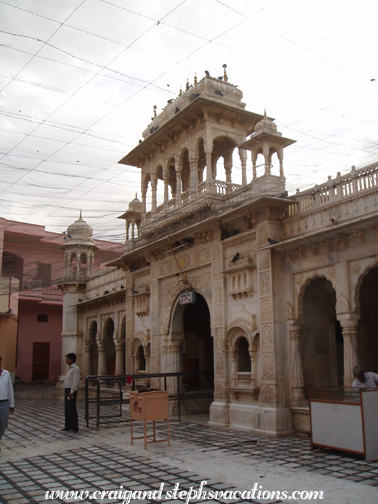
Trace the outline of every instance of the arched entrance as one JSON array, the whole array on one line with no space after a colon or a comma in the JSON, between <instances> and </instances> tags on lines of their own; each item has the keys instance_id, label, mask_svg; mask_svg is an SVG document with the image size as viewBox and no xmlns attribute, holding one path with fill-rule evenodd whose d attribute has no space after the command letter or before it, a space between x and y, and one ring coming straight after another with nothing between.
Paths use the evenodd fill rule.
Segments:
<instances>
[{"instance_id":1,"label":"arched entrance","mask_svg":"<svg viewBox=\"0 0 378 504\"><path fill-rule=\"evenodd\" d=\"M374 266L368 273L363 280L360 290L359 302L360 306L360 318L358 326L358 353L361 367L366 371L372 371L378 373L378 320L377 316L378 296L378 268Z\"/></svg>"},{"instance_id":2,"label":"arched entrance","mask_svg":"<svg viewBox=\"0 0 378 504\"><path fill-rule=\"evenodd\" d=\"M114 328L114 321L110 318L106 321L104 330L105 332L105 348L106 370L106 375L115 375L115 359L116 355L115 346L113 338Z\"/></svg>"},{"instance_id":3,"label":"arched entrance","mask_svg":"<svg viewBox=\"0 0 378 504\"><path fill-rule=\"evenodd\" d=\"M340 324L336 319L336 293L330 281L322 277L313 279L306 288L303 298L303 311L304 323L302 331L301 347L304 382L304 390L307 398L308 389L314 387L343 386L343 338Z\"/></svg>"},{"instance_id":4,"label":"arched entrance","mask_svg":"<svg viewBox=\"0 0 378 504\"><path fill-rule=\"evenodd\" d=\"M183 406L188 414L193 413L203 413L208 412L212 399L212 393L214 389L214 362L213 339L211 335L210 314L206 299L196 291L194 303L186 304L180 304L178 297L173 309L169 335L166 347L167 351L165 358L165 369L170 372L206 372L198 376L185 376L181 381L181 390L187 393L201 391L202 397L194 397L183 402ZM172 393L176 393L176 379L167 379L168 388Z\"/></svg>"},{"instance_id":5,"label":"arched entrance","mask_svg":"<svg viewBox=\"0 0 378 504\"><path fill-rule=\"evenodd\" d=\"M183 372L205 372L205 375L183 377L183 384L186 390L194 390L213 389L214 375L214 363L213 340L211 336L210 321L210 313L206 301L200 294L196 293L196 303L184 305L183 318L182 366Z\"/></svg>"},{"instance_id":6,"label":"arched entrance","mask_svg":"<svg viewBox=\"0 0 378 504\"><path fill-rule=\"evenodd\" d=\"M90 331L91 354L90 361L90 374L93 375L97 375L98 373L98 354L97 333L97 324L98 323L94 322L91 324Z\"/></svg>"}]
</instances>

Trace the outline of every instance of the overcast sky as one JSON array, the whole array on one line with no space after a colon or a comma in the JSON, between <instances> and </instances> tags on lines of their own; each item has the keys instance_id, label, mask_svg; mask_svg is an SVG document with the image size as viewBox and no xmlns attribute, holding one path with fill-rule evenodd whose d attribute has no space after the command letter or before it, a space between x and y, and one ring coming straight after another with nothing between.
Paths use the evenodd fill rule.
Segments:
<instances>
[{"instance_id":1,"label":"overcast sky","mask_svg":"<svg viewBox=\"0 0 378 504\"><path fill-rule=\"evenodd\" d=\"M372 0L319 0L315 2L299 0L0 0L0 217L41 224L51 231L61 232L77 218L81 208L85 220L94 228L95 238L124 241L124 221L117 219L140 189L139 169L118 164L119 160L136 145L151 120L155 104L158 114L171 98L175 98L188 79L192 84L195 73L200 80L207 69L214 76L222 75L226 63L229 82L240 87L247 110L274 117L280 132L298 142L285 150L284 168L289 194L321 183L338 172L347 173L353 164L359 168L378 160L378 71L377 67L378 3ZM250 156L247 169L251 172Z\"/></svg>"}]
</instances>

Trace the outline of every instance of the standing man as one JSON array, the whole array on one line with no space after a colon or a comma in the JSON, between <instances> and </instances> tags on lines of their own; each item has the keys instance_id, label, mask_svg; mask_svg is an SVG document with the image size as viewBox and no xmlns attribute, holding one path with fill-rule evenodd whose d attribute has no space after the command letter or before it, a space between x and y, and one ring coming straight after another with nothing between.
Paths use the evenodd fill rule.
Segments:
<instances>
[{"instance_id":1,"label":"standing man","mask_svg":"<svg viewBox=\"0 0 378 504\"><path fill-rule=\"evenodd\" d=\"M10 374L7 370L2 369L2 359L0 355L0 443L3 435L8 426L9 413L11 415L14 411L14 398L13 387ZM1 443L0 445L0 452L1 450Z\"/></svg>"},{"instance_id":2,"label":"standing man","mask_svg":"<svg viewBox=\"0 0 378 504\"><path fill-rule=\"evenodd\" d=\"M70 353L66 355L66 362L69 367L69 369L66 376L62 378L63 384L65 391L65 426L62 430L63 431L73 432L78 433L78 416L76 404L77 393L80 377L80 369L75 363L77 358L75 353Z\"/></svg>"}]
</instances>

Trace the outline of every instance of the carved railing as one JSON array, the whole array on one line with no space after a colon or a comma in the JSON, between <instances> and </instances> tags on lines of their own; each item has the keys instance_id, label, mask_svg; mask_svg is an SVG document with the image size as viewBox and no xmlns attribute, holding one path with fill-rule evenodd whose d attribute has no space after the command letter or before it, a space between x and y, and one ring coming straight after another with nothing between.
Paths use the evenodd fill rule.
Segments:
<instances>
[{"instance_id":1,"label":"carved railing","mask_svg":"<svg viewBox=\"0 0 378 504\"><path fill-rule=\"evenodd\" d=\"M297 192L295 199L289 206L287 211L285 217L289 217L336 203L356 196L362 193L378 188L378 163L356 170L353 166L351 172L343 176L339 172L334 180L329 176L327 182L319 186L317 185L312 188L302 192Z\"/></svg>"},{"instance_id":2,"label":"carved railing","mask_svg":"<svg viewBox=\"0 0 378 504\"><path fill-rule=\"evenodd\" d=\"M230 194L238 189L243 186L239 184L223 181L215 180L211 183L216 193L220 195L226 195ZM194 202L197 198L206 194L207 192L207 182L203 181L197 185L197 193L194 197L190 195L190 190L183 192L180 197L181 205L189 203L192 201ZM164 208L166 207L162 204L157 206L155 212L150 211L145 213L144 220L144 224L148 224L152 221L154 217L162 217L165 212ZM168 201L168 212L178 207L176 198L173 198Z\"/></svg>"}]
</instances>

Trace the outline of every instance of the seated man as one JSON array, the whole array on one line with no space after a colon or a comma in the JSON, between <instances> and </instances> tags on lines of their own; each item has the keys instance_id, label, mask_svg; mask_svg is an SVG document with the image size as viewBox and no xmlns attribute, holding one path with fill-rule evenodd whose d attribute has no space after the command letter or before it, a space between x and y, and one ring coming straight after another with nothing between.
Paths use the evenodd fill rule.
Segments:
<instances>
[{"instance_id":1,"label":"seated man","mask_svg":"<svg viewBox=\"0 0 378 504\"><path fill-rule=\"evenodd\" d=\"M358 392L360 388L371 388L373 389L378 387L378 374L372 372L368 372L364 373L364 371L358 366L353 367L353 375L356 377L351 386L356 388L354 389Z\"/></svg>"}]
</instances>

